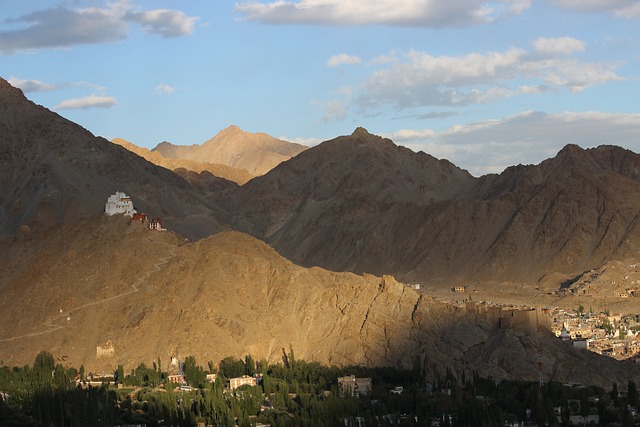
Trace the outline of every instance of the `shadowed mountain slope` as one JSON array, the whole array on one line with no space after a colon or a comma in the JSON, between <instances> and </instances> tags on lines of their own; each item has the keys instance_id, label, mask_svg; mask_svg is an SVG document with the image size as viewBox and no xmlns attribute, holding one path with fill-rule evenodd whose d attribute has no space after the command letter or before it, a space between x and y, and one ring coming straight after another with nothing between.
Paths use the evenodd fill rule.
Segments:
<instances>
[{"instance_id":1,"label":"shadowed mountain slope","mask_svg":"<svg viewBox=\"0 0 640 427\"><path fill-rule=\"evenodd\" d=\"M306 266L318 265L332 270L394 274L407 280L430 281L444 279L450 282L471 280L516 280L535 281L551 273L574 274L593 268L611 259L638 255L640 232L637 214L640 210L640 155L608 145L586 150L569 145L555 157L535 166L515 166L500 174L475 178L446 161L396 146L390 141L357 129L352 135L337 138L312 148L229 194L226 203L234 213L234 226L268 242L285 256Z\"/></svg>"},{"instance_id":2,"label":"shadowed mountain slope","mask_svg":"<svg viewBox=\"0 0 640 427\"><path fill-rule=\"evenodd\" d=\"M109 195L119 190L132 196L137 209L164 218L165 224L186 236L200 237L225 229L219 218L224 214L217 206L194 190L184 179L165 169L157 166L121 147L93 135L85 129L26 99L21 91L0 78L0 193L0 234L13 234L22 224L32 227L47 226L61 222L70 223L104 210L104 205Z\"/></svg>"},{"instance_id":3,"label":"shadowed mountain slope","mask_svg":"<svg viewBox=\"0 0 640 427\"><path fill-rule=\"evenodd\" d=\"M386 276L357 275L296 266L261 241L239 232L224 232L190 244L174 234L149 231L119 215L111 217L99 216L70 225L58 226L43 233L34 232L2 242L0 255L7 265L0 284L0 360L10 366L30 363L41 349L66 358L66 363L92 370L113 371L119 363L131 368L142 362L149 364L160 358L166 368L171 357L193 355L202 363L230 355L240 357L250 353L257 359L281 360L282 349L293 348L297 357L322 363L376 366L422 366L429 375L442 374L448 368L469 374L474 370L497 379L557 380L606 385L640 377L640 367L632 363L624 364L593 353L576 350L556 338L535 330L525 333L517 329L498 329L497 319L482 315L475 309L440 303Z\"/></svg>"},{"instance_id":4,"label":"shadowed mountain slope","mask_svg":"<svg viewBox=\"0 0 640 427\"><path fill-rule=\"evenodd\" d=\"M234 168L247 170L252 175L263 175L277 165L307 149L306 146L281 140L264 133L254 133L246 132L236 126L229 126L201 145L179 146L164 142L155 147L152 151L161 153L165 158L196 160L200 162L206 162L226 165Z\"/></svg>"}]
</instances>

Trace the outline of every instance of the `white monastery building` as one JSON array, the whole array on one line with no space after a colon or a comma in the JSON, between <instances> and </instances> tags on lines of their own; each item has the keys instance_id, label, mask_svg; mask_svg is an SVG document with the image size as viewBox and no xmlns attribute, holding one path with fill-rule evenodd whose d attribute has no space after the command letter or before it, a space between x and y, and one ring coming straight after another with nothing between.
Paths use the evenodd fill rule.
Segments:
<instances>
[{"instance_id":1,"label":"white monastery building","mask_svg":"<svg viewBox=\"0 0 640 427\"><path fill-rule=\"evenodd\" d=\"M108 200L105 206L105 212L107 215L122 214L131 217L136 213L133 203L132 199L123 192L118 191L113 195L109 196Z\"/></svg>"}]
</instances>

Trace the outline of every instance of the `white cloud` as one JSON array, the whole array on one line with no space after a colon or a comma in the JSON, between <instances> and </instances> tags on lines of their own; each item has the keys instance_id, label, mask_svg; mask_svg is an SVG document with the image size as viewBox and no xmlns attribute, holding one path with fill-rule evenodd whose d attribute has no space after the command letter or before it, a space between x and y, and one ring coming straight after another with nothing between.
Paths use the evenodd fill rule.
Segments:
<instances>
[{"instance_id":1,"label":"white cloud","mask_svg":"<svg viewBox=\"0 0 640 427\"><path fill-rule=\"evenodd\" d=\"M416 140L431 139L437 137L437 132L430 129L417 130L407 129L403 129L384 136L393 140L397 144L403 144L403 142L410 142Z\"/></svg>"},{"instance_id":2,"label":"white cloud","mask_svg":"<svg viewBox=\"0 0 640 427\"><path fill-rule=\"evenodd\" d=\"M54 109L60 109L58 110L69 109L78 109L101 108L108 108L113 106L118 102L114 97L94 95L90 95L82 98L75 98L64 100L54 107Z\"/></svg>"},{"instance_id":3,"label":"white cloud","mask_svg":"<svg viewBox=\"0 0 640 427\"><path fill-rule=\"evenodd\" d=\"M169 85L165 84L158 84L155 88L154 92L158 94L171 94L175 92L176 90L175 88Z\"/></svg>"},{"instance_id":4,"label":"white cloud","mask_svg":"<svg viewBox=\"0 0 640 427\"><path fill-rule=\"evenodd\" d=\"M325 122L338 121L344 120L346 118L348 110L347 106L340 100L332 100L325 103L322 103L317 101L313 101L312 104L322 109L324 113L323 119Z\"/></svg>"},{"instance_id":5,"label":"white cloud","mask_svg":"<svg viewBox=\"0 0 640 427\"><path fill-rule=\"evenodd\" d=\"M373 59L369 62L373 65L384 64L394 63L398 60L396 56L396 55L381 55Z\"/></svg>"},{"instance_id":6,"label":"white cloud","mask_svg":"<svg viewBox=\"0 0 640 427\"><path fill-rule=\"evenodd\" d=\"M111 2L104 8L95 7L72 9L61 6L55 8L39 10L16 18L4 19L5 24L18 24L22 28L0 31L0 53L9 54L21 51L45 48L64 48L77 45L110 43L123 40L128 37L130 22L136 22L142 25L145 31L167 37L182 35L192 33L194 23L198 18L188 17L181 11L158 10L138 12L133 10L128 1Z\"/></svg>"},{"instance_id":7,"label":"white cloud","mask_svg":"<svg viewBox=\"0 0 640 427\"><path fill-rule=\"evenodd\" d=\"M529 50L513 47L501 52L471 53L461 56L433 56L428 53L414 50L397 56L398 62L372 73L362 86L358 99L364 109L376 109L382 104L393 105L401 109L424 106L457 106L483 103L515 95L565 89L572 93L577 93L591 86L625 79L615 73L616 64L593 62L582 62L570 55L575 52L580 52L586 47L582 41L567 37L553 39L538 39L533 44L533 49Z\"/></svg>"},{"instance_id":8,"label":"white cloud","mask_svg":"<svg viewBox=\"0 0 640 427\"><path fill-rule=\"evenodd\" d=\"M640 0L553 0L553 3L560 7L580 12L588 12L592 13L597 12L609 12L618 18L627 19L640 19Z\"/></svg>"},{"instance_id":9,"label":"white cloud","mask_svg":"<svg viewBox=\"0 0 640 427\"><path fill-rule=\"evenodd\" d=\"M19 88L25 93L36 92L40 92L56 90L60 88L60 86L50 84L43 82L39 80L26 80L20 79L13 77L9 77L8 82L13 86Z\"/></svg>"},{"instance_id":10,"label":"white cloud","mask_svg":"<svg viewBox=\"0 0 640 427\"><path fill-rule=\"evenodd\" d=\"M305 0L293 1L279 0L271 2L251 1L236 4L235 10L247 20L271 24L359 25L379 25L425 27L461 27L491 23L503 18L518 14L530 7L531 0L501 0L495 1L473 0L363 0Z\"/></svg>"},{"instance_id":11,"label":"white cloud","mask_svg":"<svg viewBox=\"0 0 640 427\"><path fill-rule=\"evenodd\" d=\"M308 147L312 147L317 145L324 141L323 139L319 138L296 137L290 138L286 136L279 136L278 138L282 140L303 145Z\"/></svg>"},{"instance_id":12,"label":"white cloud","mask_svg":"<svg viewBox=\"0 0 640 427\"><path fill-rule=\"evenodd\" d=\"M125 21L135 22L141 25L146 33L157 34L163 37L174 37L191 34L194 30L195 24L199 17L190 17L180 11L161 9L147 11L134 11L126 13L124 17Z\"/></svg>"},{"instance_id":13,"label":"white cloud","mask_svg":"<svg viewBox=\"0 0 640 427\"><path fill-rule=\"evenodd\" d=\"M533 44L536 51L537 52L544 55L568 55L577 52L582 52L586 50L586 45L583 41L570 37L549 38L539 37Z\"/></svg>"},{"instance_id":14,"label":"white cloud","mask_svg":"<svg viewBox=\"0 0 640 427\"><path fill-rule=\"evenodd\" d=\"M567 144L573 143L585 148L606 144L622 146L640 153L640 142L637 137L640 132L640 114L623 114L592 112L568 112L553 114L533 111L529 111L505 118L453 126L443 132L436 132L430 129L412 130L401 130L385 135L398 144L406 146L417 151L424 151L437 157L448 159L458 166L466 169L475 175L490 173L499 173L507 167L519 164L538 163L553 156Z\"/></svg>"},{"instance_id":15,"label":"white cloud","mask_svg":"<svg viewBox=\"0 0 640 427\"><path fill-rule=\"evenodd\" d=\"M333 55L327 62L327 67L336 67L340 65L346 65L359 64L362 62L359 57L346 54L339 54L337 55Z\"/></svg>"}]
</instances>

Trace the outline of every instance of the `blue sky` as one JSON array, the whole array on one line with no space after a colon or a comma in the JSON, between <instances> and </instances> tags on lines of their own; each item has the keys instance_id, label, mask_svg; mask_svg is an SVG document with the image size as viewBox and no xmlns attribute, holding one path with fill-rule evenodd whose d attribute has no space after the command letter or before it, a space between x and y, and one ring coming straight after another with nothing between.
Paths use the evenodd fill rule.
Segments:
<instances>
[{"instance_id":1,"label":"blue sky","mask_svg":"<svg viewBox=\"0 0 640 427\"><path fill-rule=\"evenodd\" d=\"M3 0L0 21L0 75L22 89L27 97L107 139L121 137L148 149L165 140L177 144L201 144L229 125L309 145L352 132L358 125L403 145L449 160L477 175L501 171L509 165L537 163L556 154L568 142L587 148L608 143L640 152L640 0L312 0L248 1L71 0Z\"/></svg>"}]
</instances>

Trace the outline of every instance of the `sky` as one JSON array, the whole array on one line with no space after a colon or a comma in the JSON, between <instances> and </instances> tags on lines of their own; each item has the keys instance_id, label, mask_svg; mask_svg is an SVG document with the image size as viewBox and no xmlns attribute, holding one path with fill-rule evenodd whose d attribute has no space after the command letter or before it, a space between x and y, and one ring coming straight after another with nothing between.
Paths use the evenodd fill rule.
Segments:
<instances>
[{"instance_id":1,"label":"sky","mask_svg":"<svg viewBox=\"0 0 640 427\"><path fill-rule=\"evenodd\" d=\"M0 0L0 76L21 89L29 99L107 139L123 138L150 150L163 140L182 145L201 144L230 125L311 146L364 127L371 133L390 138L397 144L450 161L476 175L500 172L511 165L540 163L571 143L586 148L609 144L640 152L640 0L249 0L237 2L222 0L61 0Z\"/></svg>"}]
</instances>

